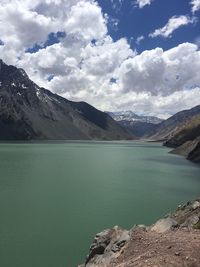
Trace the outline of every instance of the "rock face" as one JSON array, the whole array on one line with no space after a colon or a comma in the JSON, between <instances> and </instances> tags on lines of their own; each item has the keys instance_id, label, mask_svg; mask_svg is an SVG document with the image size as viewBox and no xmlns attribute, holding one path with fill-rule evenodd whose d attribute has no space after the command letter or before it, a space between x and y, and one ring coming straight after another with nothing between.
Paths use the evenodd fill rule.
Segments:
<instances>
[{"instance_id":1,"label":"rock face","mask_svg":"<svg viewBox=\"0 0 200 267\"><path fill-rule=\"evenodd\" d=\"M175 148L181 145L182 145L188 141L192 141L199 137L200 137L200 114L197 114L188 119L175 130L167 140L165 143L166 145L171 147L175 147Z\"/></svg>"},{"instance_id":2,"label":"rock face","mask_svg":"<svg viewBox=\"0 0 200 267\"><path fill-rule=\"evenodd\" d=\"M195 201L189 202L185 205L179 206L177 210L169 216L158 221L154 225L147 227L143 225L135 226L129 231L124 230L117 226L112 229L108 229L96 235L96 236L90 248L89 254L86 259L85 263L78 267L121 267L146 266L173 267L192 266L196 267L200 266L200 198Z\"/></svg>"},{"instance_id":3,"label":"rock face","mask_svg":"<svg viewBox=\"0 0 200 267\"><path fill-rule=\"evenodd\" d=\"M24 70L11 66L6 65L1 59L0 62L0 140L17 140L48 139L52 140L71 139L75 140L80 139L110 140L131 139L134 137L133 136L116 123L109 115L98 110L84 102L72 102L45 89L38 86L30 80Z\"/></svg>"},{"instance_id":4,"label":"rock face","mask_svg":"<svg viewBox=\"0 0 200 267\"><path fill-rule=\"evenodd\" d=\"M129 233L128 231L124 230L117 226L112 229L108 229L96 235L90 249L88 256L87 256L85 264L91 266L97 264L97 263L102 265L100 266L109 266L110 262L112 261L120 255L122 249L130 238Z\"/></svg>"},{"instance_id":5,"label":"rock face","mask_svg":"<svg viewBox=\"0 0 200 267\"><path fill-rule=\"evenodd\" d=\"M199 150L200 144L200 115L195 115L190 119L186 120L186 122L177 129L173 134L164 144L164 145L176 148L171 152L173 153L177 153L185 156L189 159L195 162L200 162L200 148Z\"/></svg>"},{"instance_id":6,"label":"rock face","mask_svg":"<svg viewBox=\"0 0 200 267\"><path fill-rule=\"evenodd\" d=\"M156 126L152 132L148 135L146 137L153 140L157 140L164 141L164 145L175 149L171 152L174 153L183 155L187 158L195 162L200 162L200 148L199 150L200 144L200 106L197 106L189 110L182 111L176 114L165 121Z\"/></svg>"},{"instance_id":7,"label":"rock face","mask_svg":"<svg viewBox=\"0 0 200 267\"><path fill-rule=\"evenodd\" d=\"M168 119L160 123L152 132L147 135L148 138L155 140L168 140L172 137L175 136L176 132L178 131L193 118L200 115L200 105L189 110L185 110L177 113Z\"/></svg>"},{"instance_id":8,"label":"rock face","mask_svg":"<svg viewBox=\"0 0 200 267\"><path fill-rule=\"evenodd\" d=\"M189 153L187 158L190 160L191 160L197 163L200 163L200 138L199 138L195 140L197 141L197 143L192 151L189 152L191 153Z\"/></svg>"}]
</instances>

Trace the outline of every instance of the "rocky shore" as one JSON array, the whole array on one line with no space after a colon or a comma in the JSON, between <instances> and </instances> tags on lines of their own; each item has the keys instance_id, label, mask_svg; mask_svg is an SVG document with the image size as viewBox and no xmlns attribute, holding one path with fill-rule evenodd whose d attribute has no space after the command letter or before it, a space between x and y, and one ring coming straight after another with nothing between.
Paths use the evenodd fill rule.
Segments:
<instances>
[{"instance_id":1,"label":"rocky shore","mask_svg":"<svg viewBox=\"0 0 200 267\"><path fill-rule=\"evenodd\" d=\"M200 267L200 198L184 205L180 205L175 212L159 220L154 224L150 226L140 225L136 225L128 231L116 226L112 229L105 230L95 236L84 264L78 266L81 267L128 267L139 266L170 267L174 266L181 267L185 266L192 267Z\"/></svg>"}]
</instances>

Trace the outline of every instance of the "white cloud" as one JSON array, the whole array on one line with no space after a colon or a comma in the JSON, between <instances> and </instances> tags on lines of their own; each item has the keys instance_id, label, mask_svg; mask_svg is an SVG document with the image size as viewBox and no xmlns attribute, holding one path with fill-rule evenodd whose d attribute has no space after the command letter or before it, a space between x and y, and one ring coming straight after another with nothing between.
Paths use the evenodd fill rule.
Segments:
<instances>
[{"instance_id":1,"label":"white cloud","mask_svg":"<svg viewBox=\"0 0 200 267\"><path fill-rule=\"evenodd\" d=\"M106 13L105 17L107 21L107 26L109 30L117 32L116 31L118 30L119 20L119 19L111 17L113 16L108 16Z\"/></svg>"},{"instance_id":2,"label":"white cloud","mask_svg":"<svg viewBox=\"0 0 200 267\"><path fill-rule=\"evenodd\" d=\"M200 11L200 0L191 0L190 4L192 5L192 12L194 13L198 11L199 9Z\"/></svg>"},{"instance_id":3,"label":"white cloud","mask_svg":"<svg viewBox=\"0 0 200 267\"><path fill-rule=\"evenodd\" d=\"M112 7L115 11L117 13L120 11L123 4L124 0L110 0L112 5Z\"/></svg>"},{"instance_id":4,"label":"white cloud","mask_svg":"<svg viewBox=\"0 0 200 267\"><path fill-rule=\"evenodd\" d=\"M0 9L1 25L0 23L1 40L4 42L5 46L4 50L10 51L13 56L15 53L15 58L21 56L27 48L32 46L35 44L43 44L47 39L49 33L53 32L64 31L69 35L74 36L75 39L79 39L84 43L91 41L93 39L98 39L104 37L107 32L106 20L102 14L100 7L92 0L44 0L46 1L38 0L34 1L28 0L23 1L21 0L12 0L8 1L1 3ZM13 61L9 55L3 56L8 60Z\"/></svg>"},{"instance_id":5,"label":"white cloud","mask_svg":"<svg viewBox=\"0 0 200 267\"><path fill-rule=\"evenodd\" d=\"M136 43L138 46L141 42L142 41L146 38L142 35L138 37L137 36Z\"/></svg>"},{"instance_id":6,"label":"white cloud","mask_svg":"<svg viewBox=\"0 0 200 267\"><path fill-rule=\"evenodd\" d=\"M175 16L171 17L165 26L159 29L157 29L152 33L148 35L153 38L156 37L161 36L165 38L169 38L171 37L173 32L179 28L186 25L195 23L196 22L196 18L194 17L191 18L187 16L183 15L179 16Z\"/></svg>"},{"instance_id":7,"label":"white cloud","mask_svg":"<svg viewBox=\"0 0 200 267\"><path fill-rule=\"evenodd\" d=\"M119 70L119 86L123 92L128 92L133 91L139 93L143 92L150 93L155 96L160 96L158 95L166 96L170 95L174 92L188 89L196 85L200 86L200 78L198 72L200 68L200 52L195 44L185 43L178 46L167 51L163 51L160 47L149 51L144 51L143 53L132 58L130 58L124 61Z\"/></svg>"},{"instance_id":8,"label":"white cloud","mask_svg":"<svg viewBox=\"0 0 200 267\"><path fill-rule=\"evenodd\" d=\"M138 54L133 51L125 38L114 41L108 34L108 18L94 0L9 0L1 0L0 13L1 22L0 26L1 38L4 45L0 45L0 57L9 64L14 64L25 69L34 82L72 100L85 101L103 110L120 110L130 109L148 114L166 116L170 113L199 104L200 94L200 76L198 75L200 67L200 53L196 45L187 43L181 45L167 51L158 48ZM26 53L27 49L37 44L44 45L50 32L64 31L66 35L60 42L41 49L35 53ZM50 75L52 79L48 81Z\"/></svg>"},{"instance_id":9,"label":"white cloud","mask_svg":"<svg viewBox=\"0 0 200 267\"><path fill-rule=\"evenodd\" d=\"M146 6L146 5L150 5L153 1L154 0L136 0L135 2L138 7L139 5L139 8L142 8Z\"/></svg>"}]
</instances>

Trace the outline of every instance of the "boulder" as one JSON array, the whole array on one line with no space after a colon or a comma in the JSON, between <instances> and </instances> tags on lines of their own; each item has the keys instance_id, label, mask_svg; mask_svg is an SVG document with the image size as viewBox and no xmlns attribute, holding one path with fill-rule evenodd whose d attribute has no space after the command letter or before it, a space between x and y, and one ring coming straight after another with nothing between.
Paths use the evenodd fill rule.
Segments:
<instances>
[{"instance_id":1,"label":"boulder","mask_svg":"<svg viewBox=\"0 0 200 267\"><path fill-rule=\"evenodd\" d=\"M129 239L130 239L129 232L117 226L113 227L115 228L105 230L100 233L97 234L94 239L90 248L89 253L83 266L91 267L94 266L108 266L110 261L115 258L117 258L120 254L123 248L126 244Z\"/></svg>"},{"instance_id":2,"label":"boulder","mask_svg":"<svg viewBox=\"0 0 200 267\"><path fill-rule=\"evenodd\" d=\"M169 217L167 218L161 219L156 222L151 228L151 230L156 232L159 233L163 233L167 231L175 229L178 225L178 223L173 219Z\"/></svg>"}]
</instances>

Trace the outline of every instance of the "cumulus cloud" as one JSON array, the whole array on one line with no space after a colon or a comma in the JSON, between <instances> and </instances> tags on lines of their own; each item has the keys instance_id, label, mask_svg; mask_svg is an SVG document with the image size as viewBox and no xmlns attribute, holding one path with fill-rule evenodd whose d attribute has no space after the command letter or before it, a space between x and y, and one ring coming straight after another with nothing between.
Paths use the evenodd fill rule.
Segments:
<instances>
[{"instance_id":1,"label":"cumulus cloud","mask_svg":"<svg viewBox=\"0 0 200 267\"><path fill-rule=\"evenodd\" d=\"M135 2L138 7L139 5L139 8L142 8L146 6L146 5L150 5L153 1L154 0L136 0Z\"/></svg>"},{"instance_id":2,"label":"cumulus cloud","mask_svg":"<svg viewBox=\"0 0 200 267\"><path fill-rule=\"evenodd\" d=\"M190 18L189 16L182 15L180 16L175 16L171 17L165 26L156 30L152 33L148 35L153 38L156 37L161 36L165 38L169 38L171 37L173 32L179 28L186 25L195 23L197 19L194 17Z\"/></svg>"},{"instance_id":3,"label":"cumulus cloud","mask_svg":"<svg viewBox=\"0 0 200 267\"><path fill-rule=\"evenodd\" d=\"M10 51L11 55L15 55L15 57L4 54L7 61L13 62L12 58L15 59L23 54L25 50L35 44L42 44L47 40L49 33L61 31L66 33L83 42L88 42L94 39L102 38L107 32L106 20L101 11L100 7L92 0L43 0L45 1L39 0L34 1L28 0L23 1L12 0L10 1L2 1L0 8L1 25L0 23L1 40L5 43L4 51Z\"/></svg>"},{"instance_id":4,"label":"cumulus cloud","mask_svg":"<svg viewBox=\"0 0 200 267\"><path fill-rule=\"evenodd\" d=\"M145 51L139 55L137 55L124 61L120 67L119 72L120 89L126 92L134 91L138 93L143 92L149 92L154 96L158 95L166 96L172 94L173 92L180 91L185 89L189 89L193 86L196 85L200 86L200 78L198 74L198 70L200 67L200 52L196 44L185 43L178 46L167 51L163 51L160 47L149 51Z\"/></svg>"},{"instance_id":5,"label":"cumulus cloud","mask_svg":"<svg viewBox=\"0 0 200 267\"><path fill-rule=\"evenodd\" d=\"M1 21L0 28L1 34L0 57L9 64L14 64L25 69L32 80L44 87L67 98L78 101L83 100L103 110L120 110L131 109L135 111L153 115L167 116L171 112L175 112L183 108L189 108L199 103L200 91L200 78L198 74L200 67L200 53L196 44L185 43L166 51L158 48L138 54L133 51L125 38L114 41L108 34L109 19L107 15L103 14L101 9L95 0L9 0L1 0L0 15ZM58 43L45 45L49 34L60 32L65 33ZM32 54L30 48L37 44L41 48Z\"/></svg>"},{"instance_id":6,"label":"cumulus cloud","mask_svg":"<svg viewBox=\"0 0 200 267\"><path fill-rule=\"evenodd\" d=\"M200 0L191 0L190 4L192 5L192 13L194 13L198 11L199 9L200 11Z\"/></svg>"}]
</instances>

